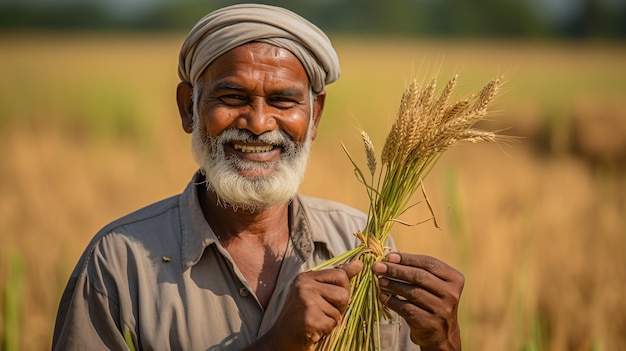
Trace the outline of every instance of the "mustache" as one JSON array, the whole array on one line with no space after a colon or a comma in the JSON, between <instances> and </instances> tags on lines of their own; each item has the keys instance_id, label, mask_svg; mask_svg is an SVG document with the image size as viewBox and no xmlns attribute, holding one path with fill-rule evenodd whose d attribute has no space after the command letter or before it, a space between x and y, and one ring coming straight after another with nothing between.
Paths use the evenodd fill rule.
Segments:
<instances>
[{"instance_id":1,"label":"mustache","mask_svg":"<svg viewBox=\"0 0 626 351\"><path fill-rule=\"evenodd\" d=\"M295 141L285 132L281 130L268 131L258 135L251 132L249 130L233 128L230 128L223 131L215 138L208 138L215 146L222 145L234 142L257 143L261 143L270 144L279 147L288 152L294 152L297 148Z\"/></svg>"}]
</instances>

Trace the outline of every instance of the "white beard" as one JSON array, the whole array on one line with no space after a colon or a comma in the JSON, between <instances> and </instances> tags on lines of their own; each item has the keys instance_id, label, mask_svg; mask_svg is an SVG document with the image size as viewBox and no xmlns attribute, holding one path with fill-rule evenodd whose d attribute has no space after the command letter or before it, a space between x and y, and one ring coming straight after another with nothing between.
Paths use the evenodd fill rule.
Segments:
<instances>
[{"instance_id":1,"label":"white beard","mask_svg":"<svg viewBox=\"0 0 626 351\"><path fill-rule=\"evenodd\" d=\"M239 209L251 212L259 212L270 207L290 201L296 195L305 173L312 140L311 135L312 123L310 123L305 142L299 146L283 131L275 131L267 132L257 136L247 130L227 129L214 138L207 136L199 125L196 111L194 111L194 125L192 135L192 153L202 172L205 176L207 189L215 193L218 198L218 204L230 207L235 211ZM244 160L232 155L226 155L224 147L227 142L253 140L264 143L275 145L283 149L280 158L270 164L262 162ZM243 176L238 173L245 170L266 170L274 165L274 171L268 176Z\"/></svg>"}]
</instances>

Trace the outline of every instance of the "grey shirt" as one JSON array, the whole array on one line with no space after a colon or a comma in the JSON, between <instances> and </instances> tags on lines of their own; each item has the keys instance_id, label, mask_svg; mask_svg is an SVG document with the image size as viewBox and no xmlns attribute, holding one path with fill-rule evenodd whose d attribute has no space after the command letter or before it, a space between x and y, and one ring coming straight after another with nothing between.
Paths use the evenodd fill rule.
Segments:
<instances>
[{"instance_id":1,"label":"grey shirt","mask_svg":"<svg viewBox=\"0 0 626 351\"><path fill-rule=\"evenodd\" d=\"M296 275L356 246L358 242L352 234L364 227L366 218L362 212L335 202L299 195L290 204L290 239L271 299L265 310L232 259L206 221L199 204L197 189L204 189L201 176L196 174L183 193L148 206L113 222L96 234L81 257L70 278L61 300L53 337L53 350L128 350L123 334L126 329L138 350L238 350L248 345L268 331L278 317L292 282ZM396 318L397 322L381 325L381 341L384 350L419 350L409 340L408 327L403 320Z\"/></svg>"}]
</instances>

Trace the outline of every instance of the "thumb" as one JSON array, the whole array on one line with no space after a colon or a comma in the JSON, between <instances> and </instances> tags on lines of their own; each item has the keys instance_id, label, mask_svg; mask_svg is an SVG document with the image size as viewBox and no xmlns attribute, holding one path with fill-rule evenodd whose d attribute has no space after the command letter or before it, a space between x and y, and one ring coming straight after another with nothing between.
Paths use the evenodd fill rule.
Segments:
<instances>
[{"instance_id":1,"label":"thumb","mask_svg":"<svg viewBox=\"0 0 626 351\"><path fill-rule=\"evenodd\" d=\"M359 260L355 260L339 268L342 269L347 273L349 279L350 278L351 278L358 274L362 269L363 267L363 263Z\"/></svg>"}]
</instances>

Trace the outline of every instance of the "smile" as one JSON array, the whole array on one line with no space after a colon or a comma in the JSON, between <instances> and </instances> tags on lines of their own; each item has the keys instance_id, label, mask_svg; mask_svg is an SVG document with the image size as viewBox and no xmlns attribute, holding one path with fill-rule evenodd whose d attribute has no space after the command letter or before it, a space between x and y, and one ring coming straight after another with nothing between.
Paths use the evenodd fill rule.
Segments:
<instances>
[{"instance_id":1,"label":"smile","mask_svg":"<svg viewBox=\"0 0 626 351\"><path fill-rule=\"evenodd\" d=\"M233 147L235 150L246 153L257 153L268 152L274 149L274 145L266 145L262 146L254 145L234 144Z\"/></svg>"}]
</instances>

